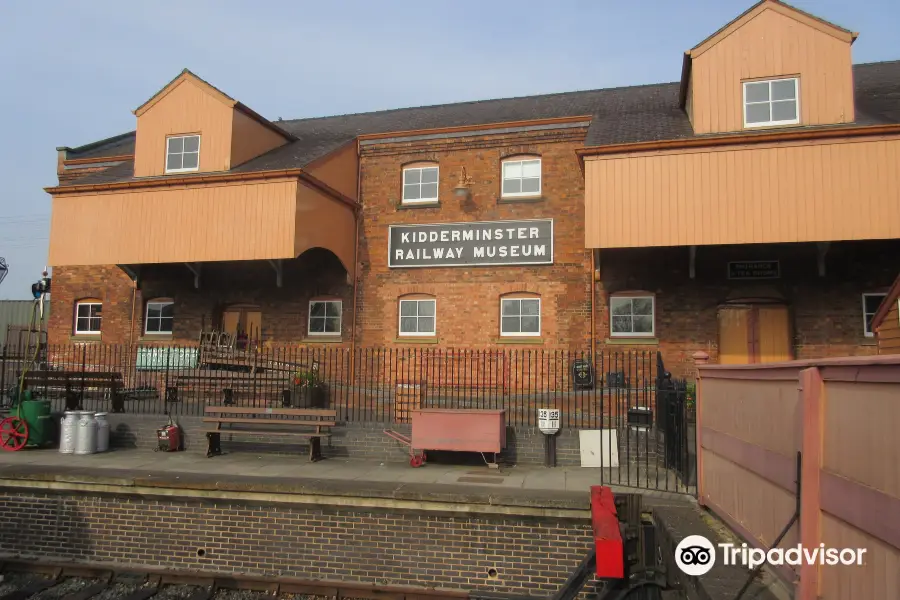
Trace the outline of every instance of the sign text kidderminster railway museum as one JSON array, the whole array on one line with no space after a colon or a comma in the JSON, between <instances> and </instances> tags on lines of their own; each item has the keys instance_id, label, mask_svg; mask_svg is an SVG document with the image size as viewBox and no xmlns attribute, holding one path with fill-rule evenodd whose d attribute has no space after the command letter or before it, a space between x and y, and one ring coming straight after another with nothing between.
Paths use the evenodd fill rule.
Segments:
<instances>
[{"instance_id":1,"label":"sign text kidderminster railway museum","mask_svg":"<svg viewBox=\"0 0 900 600\"><path fill-rule=\"evenodd\" d=\"M553 264L553 219L548 219L455 223L390 226L389 239L389 267L487 266L492 265L536 265Z\"/></svg>"}]
</instances>

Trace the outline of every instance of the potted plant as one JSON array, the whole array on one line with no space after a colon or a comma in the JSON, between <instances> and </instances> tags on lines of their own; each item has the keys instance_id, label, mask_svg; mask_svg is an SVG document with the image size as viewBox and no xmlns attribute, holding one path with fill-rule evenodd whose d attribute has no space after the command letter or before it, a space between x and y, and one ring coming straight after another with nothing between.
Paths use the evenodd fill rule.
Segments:
<instances>
[{"instance_id":1,"label":"potted plant","mask_svg":"<svg viewBox=\"0 0 900 600\"><path fill-rule=\"evenodd\" d=\"M688 382L686 386L685 395L686 420L689 422L696 422L696 382Z\"/></svg>"},{"instance_id":2,"label":"potted plant","mask_svg":"<svg viewBox=\"0 0 900 600\"><path fill-rule=\"evenodd\" d=\"M319 407L321 403L321 398L323 386L316 371L312 370L300 369L295 372L292 377L291 402L293 407L298 408L302 408Z\"/></svg>"}]
</instances>

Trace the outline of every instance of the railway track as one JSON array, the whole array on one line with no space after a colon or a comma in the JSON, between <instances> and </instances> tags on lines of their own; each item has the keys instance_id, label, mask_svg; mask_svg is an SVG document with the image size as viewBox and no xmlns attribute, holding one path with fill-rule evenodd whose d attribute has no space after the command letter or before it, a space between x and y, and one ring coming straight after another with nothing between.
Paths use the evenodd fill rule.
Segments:
<instances>
[{"instance_id":1,"label":"railway track","mask_svg":"<svg viewBox=\"0 0 900 600\"><path fill-rule=\"evenodd\" d=\"M96 566L18 561L0 562L0 600L292 600L477 600L485 597L464 592L315 581L307 581L296 579L196 573L190 572L185 573L148 569L121 569L108 566ZM501 597L490 595L497 600Z\"/></svg>"}]
</instances>

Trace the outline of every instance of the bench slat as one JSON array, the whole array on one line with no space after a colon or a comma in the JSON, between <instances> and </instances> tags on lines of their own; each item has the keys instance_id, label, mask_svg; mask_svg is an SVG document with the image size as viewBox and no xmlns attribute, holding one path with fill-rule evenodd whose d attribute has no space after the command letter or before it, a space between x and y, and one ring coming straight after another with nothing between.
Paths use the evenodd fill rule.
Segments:
<instances>
[{"instance_id":1,"label":"bench slat","mask_svg":"<svg viewBox=\"0 0 900 600\"><path fill-rule=\"evenodd\" d=\"M307 421L293 420L273 419L251 418L205 418L201 421L211 423L218 423L261 424L268 425L272 424L287 425L319 426L324 427L333 427L337 424L332 421Z\"/></svg>"},{"instance_id":2,"label":"bench slat","mask_svg":"<svg viewBox=\"0 0 900 600\"><path fill-rule=\"evenodd\" d=\"M331 433L297 432L291 432L271 431L267 430L263 431L236 429L220 429L218 430L210 429L205 431L207 433L230 434L248 434L268 436L273 435L292 436L313 438L330 437Z\"/></svg>"},{"instance_id":3,"label":"bench slat","mask_svg":"<svg viewBox=\"0 0 900 600\"><path fill-rule=\"evenodd\" d=\"M297 416L312 416L333 417L337 417L337 411L328 409L308 409L286 408L265 408L243 407L217 406L205 406L205 413L238 414L286 415Z\"/></svg>"}]
</instances>

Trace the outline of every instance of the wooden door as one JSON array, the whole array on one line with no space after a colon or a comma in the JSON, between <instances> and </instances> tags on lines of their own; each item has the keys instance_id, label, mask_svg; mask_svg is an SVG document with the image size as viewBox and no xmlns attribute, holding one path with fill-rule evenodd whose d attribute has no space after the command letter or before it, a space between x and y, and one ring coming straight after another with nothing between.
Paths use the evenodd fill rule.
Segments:
<instances>
[{"instance_id":1,"label":"wooden door","mask_svg":"<svg viewBox=\"0 0 900 600\"><path fill-rule=\"evenodd\" d=\"M719 310L718 318L719 324L719 364L747 364L751 362L750 331L750 307L726 307Z\"/></svg>"},{"instance_id":2,"label":"wooden door","mask_svg":"<svg viewBox=\"0 0 900 600\"><path fill-rule=\"evenodd\" d=\"M259 340L261 337L261 311L249 310L246 313L246 326L244 330L247 334L250 340Z\"/></svg>"},{"instance_id":3,"label":"wooden door","mask_svg":"<svg viewBox=\"0 0 900 600\"><path fill-rule=\"evenodd\" d=\"M779 362L793 359L788 306L781 305L759 306L737 306L720 308L718 316L719 328L719 364L745 364Z\"/></svg>"},{"instance_id":4,"label":"wooden door","mask_svg":"<svg viewBox=\"0 0 900 600\"><path fill-rule=\"evenodd\" d=\"M757 308L758 316L756 320L757 328L757 362L763 363L787 361L792 359L792 354L789 315L787 306L761 306Z\"/></svg>"},{"instance_id":5,"label":"wooden door","mask_svg":"<svg viewBox=\"0 0 900 600\"><path fill-rule=\"evenodd\" d=\"M240 318L240 310L228 310L223 313L222 326L223 332L235 335L237 334Z\"/></svg>"}]
</instances>

